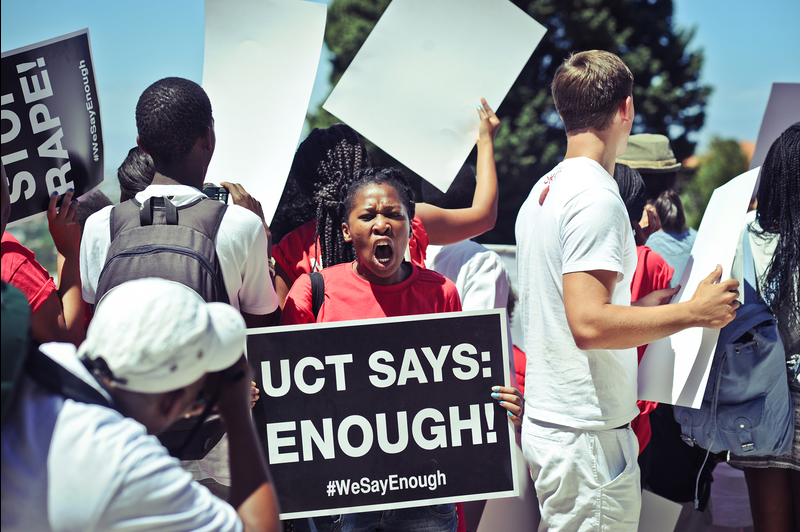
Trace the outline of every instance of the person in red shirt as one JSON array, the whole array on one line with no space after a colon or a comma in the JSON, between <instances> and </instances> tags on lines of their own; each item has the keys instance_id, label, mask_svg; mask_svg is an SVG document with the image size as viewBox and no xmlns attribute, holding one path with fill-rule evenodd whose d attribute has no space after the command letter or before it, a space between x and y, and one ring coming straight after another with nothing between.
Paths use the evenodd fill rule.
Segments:
<instances>
[{"instance_id":1,"label":"person in red shirt","mask_svg":"<svg viewBox=\"0 0 800 532\"><path fill-rule=\"evenodd\" d=\"M73 200L73 189L65 193L61 208L57 207L58 193L51 195L47 213L48 227L58 253L58 287L54 282L48 271L37 262L33 252L24 246L5 230L10 214L10 201L6 171L2 166L2 240L0 247L2 270L2 281L16 287L26 295L31 309L31 335L36 344L55 341L68 342L78 346L84 337L84 308L81 292L79 265L80 228L77 216L77 200Z\"/></svg>"},{"instance_id":2,"label":"person in red shirt","mask_svg":"<svg viewBox=\"0 0 800 532\"><path fill-rule=\"evenodd\" d=\"M442 275L404 260L411 233L411 222L414 212L413 193L404 175L396 169L369 168L358 172L355 180L347 189L343 207L341 231L345 242L352 244L356 255L355 260L320 270L325 284L324 300L315 317L313 310L311 283L309 275L302 275L289 291L281 318L281 325L327 322L442 312L461 311L461 304L455 285ZM381 522L397 529L427 526L426 530L456 531L458 521L454 504L436 506L434 513L425 508L406 508L385 513L380 511L342 515L334 520L329 517L313 518L316 530L372 530ZM494 386L494 396L513 418L521 414L522 400L517 390Z\"/></svg>"},{"instance_id":3,"label":"person in red shirt","mask_svg":"<svg viewBox=\"0 0 800 532\"><path fill-rule=\"evenodd\" d=\"M646 193L644 181L640 173L624 164L615 164L614 178L617 182L620 194L629 216L636 244L637 258L637 266L631 282L631 301L635 302L653 291L668 288L674 271L660 255L645 245L648 236L660 227L658 217L654 210L646 208ZM639 454L641 455L651 438L649 415L656 407L658 403L640 400L636 402L640 410L640 414L630 422L639 442ZM647 345L637 347L638 362L640 363ZM643 228L639 225L644 212L647 216L648 226Z\"/></svg>"},{"instance_id":4,"label":"person in red shirt","mask_svg":"<svg viewBox=\"0 0 800 532\"><path fill-rule=\"evenodd\" d=\"M302 274L354 260L355 255L351 245L345 241L339 230L342 220L340 209L342 191L352 180L358 170L370 167L370 160L362 140L352 128L343 124L337 124L325 130L315 129L298 148L285 190L271 227L275 241L279 243L273 247L272 254L275 260L276 290L282 303L292 285ZM477 236L493 228L497 217L497 178L494 160L493 139L500 125L499 120L483 98L478 110L481 119L478 139L477 184L471 207L463 209L444 209L424 203L417 204L415 215L411 217L412 234L408 247L411 262L424 267L425 252L428 244L443 245L451 244Z\"/></svg>"}]
</instances>

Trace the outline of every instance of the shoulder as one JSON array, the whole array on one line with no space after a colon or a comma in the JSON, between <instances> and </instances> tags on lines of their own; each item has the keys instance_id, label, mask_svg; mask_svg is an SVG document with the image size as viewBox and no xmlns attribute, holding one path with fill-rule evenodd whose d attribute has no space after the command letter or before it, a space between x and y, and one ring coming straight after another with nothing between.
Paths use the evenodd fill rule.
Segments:
<instances>
[{"instance_id":1,"label":"shoulder","mask_svg":"<svg viewBox=\"0 0 800 532\"><path fill-rule=\"evenodd\" d=\"M34 253L23 245L12 235L8 232L4 232L0 244L2 248L3 262L4 267L12 256L15 262L21 262L34 259Z\"/></svg>"},{"instance_id":2,"label":"shoulder","mask_svg":"<svg viewBox=\"0 0 800 532\"><path fill-rule=\"evenodd\" d=\"M110 218L112 210L115 206L108 206L93 214L86 220L82 234L81 241L81 249L87 251L106 244L110 244Z\"/></svg>"},{"instance_id":3,"label":"shoulder","mask_svg":"<svg viewBox=\"0 0 800 532\"><path fill-rule=\"evenodd\" d=\"M261 219L256 214L249 210L238 205L228 205L223 217L220 227L221 232L225 227L225 230L238 233L247 234L257 233L257 229L263 226Z\"/></svg>"},{"instance_id":4,"label":"shoulder","mask_svg":"<svg viewBox=\"0 0 800 532\"><path fill-rule=\"evenodd\" d=\"M423 268L413 265L413 267L419 272L419 276L415 284L427 287L434 287L440 290L447 295L458 294L455 284L449 279L443 275L435 271Z\"/></svg>"}]
</instances>

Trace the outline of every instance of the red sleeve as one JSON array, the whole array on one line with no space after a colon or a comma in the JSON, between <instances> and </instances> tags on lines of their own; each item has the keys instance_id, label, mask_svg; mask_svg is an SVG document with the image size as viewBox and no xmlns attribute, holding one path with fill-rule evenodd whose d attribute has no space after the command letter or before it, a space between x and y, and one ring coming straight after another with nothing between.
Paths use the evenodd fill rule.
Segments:
<instances>
[{"instance_id":1,"label":"red sleeve","mask_svg":"<svg viewBox=\"0 0 800 532\"><path fill-rule=\"evenodd\" d=\"M2 240L2 281L16 287L26 295L32 312L34 314L56 289L55 285L47 270L36 261L34 253L22 245L12 236L8 233L4 233Z\"/></svg>"},{"instance_id":2,"label":"red sleeve","mask_svg":"<svg viewBox=\"0 0 800 532\"><path fill-rule=\"evenodd\" d=\"M656 290L668 288L674 271L659 254L653 251L648 246L637 246L637 267L631 283L631 301L634 302Z\"/></svg>"},{"instance_id":3,"label":"red sleeve","mask_svg":"<svg viewBox=\"0 0 800 532\"><path fill-rule=\"evenodd\" d=\"M311 293L311 284L309 275L301 275L291 288L287 296L281 315L280 325L286 325L312 323L316 322L313 312Z\"/></svg>"},{"instance_id":4,"label":"red sleeve","mask_svg":"<svg viewBox=\"0 0 800 532\"><path fill-rule=\"evenodd\" d=\"M416 214L412 220L412 236L409 242L409 253L412 263L422 268L425 268L425 261L427 249L429 242L428 236L421 219Z\"/></svg>"},{"instance_id":5,"label":"red sleeve","mask_svg":"<svg viewBox=\"0 0 800 532\"><path fill-rule=\"evenodd\" d=\"M284 236L280 243L272 247L272 255L275 260L284 270L293 283L304 274L312 272L312 256L315 252L316 218Z\"/></svg>"},{"instance_id":6,"label":"red sleeve","mask_svg":"<svg viewBox=\"0 0 800 532\"><path fill-rule=\"evenodd\" d=\"M513 345L513 350L515 371L517 382L519 386L519 390L524 394L526 363L526 354L515 345Z\"/></svg>"}]
</instances>

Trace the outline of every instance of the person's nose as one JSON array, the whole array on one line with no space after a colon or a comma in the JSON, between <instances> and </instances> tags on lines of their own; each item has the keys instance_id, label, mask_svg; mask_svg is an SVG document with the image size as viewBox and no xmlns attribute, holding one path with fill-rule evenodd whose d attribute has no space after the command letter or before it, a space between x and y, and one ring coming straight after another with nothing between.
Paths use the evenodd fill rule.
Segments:
<instances>
[{"instance_id":1,"label":"person's nose","mask_svg":"<svg viewBox=\"0 0 800 532\"><path fill-rule=\"evenodd\" d=\"M373 226L373 231L377 234L384 235L390 230L391 226L387 218L382 215L378 215L375 219L375 222Z\"/></svg>"}]
</instances>

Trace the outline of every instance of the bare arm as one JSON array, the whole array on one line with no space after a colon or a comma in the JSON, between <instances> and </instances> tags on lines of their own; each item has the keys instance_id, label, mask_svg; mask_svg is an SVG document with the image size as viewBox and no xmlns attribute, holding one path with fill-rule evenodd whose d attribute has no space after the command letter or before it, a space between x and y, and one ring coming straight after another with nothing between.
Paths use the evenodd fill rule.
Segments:
<instances>
[{"instance_id":1,"label":"bare arm","mask_svg":"<svg viewBox=\"0 0 800 532\"><path fill-rule=\"evenodd\" d=\"M70 342L77 346L84 339L85 308L82 296L79 264L80 260L80 228L77 218L77 201L72 201L73 191L69 190L64 196L62 206L56 209L58 194L51 195L47 215L49 229L58 253L57 266L58 285L56 293L52 293L32 316L31 326L34 339L39 342L56 341Z\"/></svg>"},{"instance_id":2,"label":"bare arm","mask_svg":"<svg viewBox=\"0 0 800 532\"><path fill-rule=\"evenodd\" d=\"M229 502L237 511L244 524L245 531L267 531L276 532L280 529L278 501L250 413L252 371L243 356L238 363L224 372L225 386L218 405L218 410L226 425L229 443L229 456L231 475L231 488ZM238 380L232 380L238 375Z\"/></svg>"},{"instance_id":3,"label":"bare arm","mask_svg":"<svg viewBox=\"0 0 800 532\"><path fill-rule=\"evenodd\" d=\"M293 284L288 275L280 264L276 261L274 266L276 275L275 278L275 287L279 300L281 309L284 305L289 292Z\"/></svg>"},{"instance_id":4,"label":"bare arm","mask_svg":"<svg viewBox=\"0 0 800 532\"><path fill-rule=\"evenodd\" d=\"M494 228L497 216L498 192L497 177L494 158L493 140L501 122L482 97L482 106L478 110L481 120L479 128L477 166L477 180L472 206L464 209L445 209L424 203L416 204L416 213L423 222L431 244L438 245L448 245L474 237Z\"/></svg>"},{"instance_id":5,"label":"bare arm","mask_svg":"<svg viewBox=\"0 0 800 532\"><path fill-rule=\"evenodd\" d=\"M734 319L738 305L738 281L731 279L715 284L723 271L720 265L700 284L691 301L670 305L661 305L677 292L677 288L657 291L639 301L639 305L629 307L610 304L617 276L616 272L600 270L565 274L563 278L564 301L567 320L577 346L581 349L622 349L644 345L690 327L720 328ZM659 306L645 306L652 303Z\"/></svg>"}]
</instances>

